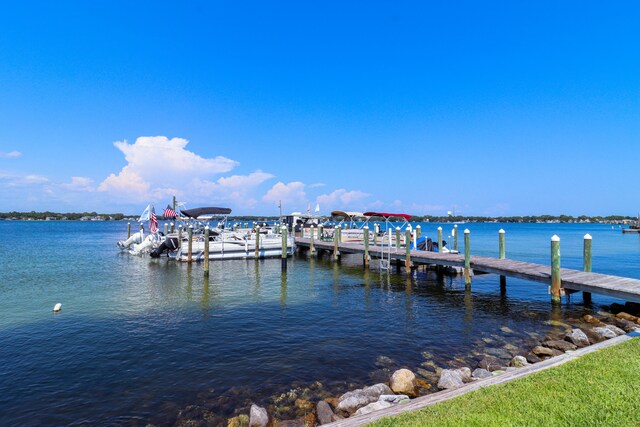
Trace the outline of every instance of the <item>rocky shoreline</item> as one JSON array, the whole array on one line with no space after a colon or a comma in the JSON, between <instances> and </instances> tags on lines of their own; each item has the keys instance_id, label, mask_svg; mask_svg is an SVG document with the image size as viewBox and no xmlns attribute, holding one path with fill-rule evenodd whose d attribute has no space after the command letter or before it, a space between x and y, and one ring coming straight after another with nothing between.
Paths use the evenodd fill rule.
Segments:
<instances>
[{"instance_id":1,"label":"rocky shoreline","mask_svg":"<svg viewBox=\"0 0 640 427\"><path fill-rule=\"evenodd\" d=\"M443 366L439 366L430 352L422 352L424 362L412 370L397 364L394 360L384 356L377 357L376 365L379 369L370 374L375 384L361 388L348 387L349 391L335 396L320 383L316 382L306 387L297 387L270 399L270 404L261 406L249 401L236 411L236 415L230 418L221 417L203 407L191 406L181 410L175 424L179 426L187 426L268 427L295 427L324 425L341 419L364 414L407 402L413 398L460 387L467 383L517 369L631 332L640 331L640 306L631 302L625 305L613 304L608 312L600 312L585 315L578 319L568 319L563 322L552 320L545 322L554 327L554 332L543 336L533 333L525 333L530 337L524 342L518 342L517 334L506 327L501 327L501 334L514 336L513 342L502 343L495 337L484 337L480 341L488 346L466 357L453 357Z\"/></svg>"}]
</instances>

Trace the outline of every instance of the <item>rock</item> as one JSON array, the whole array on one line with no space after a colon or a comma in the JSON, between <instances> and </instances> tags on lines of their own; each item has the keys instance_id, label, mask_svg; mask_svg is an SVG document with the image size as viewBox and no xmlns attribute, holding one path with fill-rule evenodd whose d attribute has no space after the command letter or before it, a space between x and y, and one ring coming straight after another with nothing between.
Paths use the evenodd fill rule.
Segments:
<instances>
[{"instance_id":1,"label":"rock","mask_svg":"<svg viewBox=\"0 0 640 427\"><path fill-rule=\"evenodd\" d=\"M564 339L572 343L577 347L585 347L591 344L586 334L580 329L572 329L567 335Z\"/></svg>"},{"instance_id":2,"label":"rock","mask_svg":"<svg viewBox=\"0 0 640 427\"><path fill-rule=\"evenodd\" d=\"M510 352L503 348L487 348L484 350L486 354L502 359L507 360L511 358L512 356Z\"/></svg>"},{"instance_id":3,"label":"rock","mask_svg":"<svg viewBox=\"0 0 640 427\"><path fill-rule=\"evenodd\" d=\"M411 371L407 369L400 369L395 371L391 377L389 382L391 390L397 394L403 394L407 395L411 397L416 397L417 393L415 379L415 374Z\"/></svg>"},{"instance_id":4,"label":"rock","mask_svg":"<svg viewBox=\"0 0 640 427\"><path fill-rule=\"evenodd\" d=\"M392 406L393 406L393 404L389 402L385 401L378 401L371 403L357 410L354 415L361 415L366 414L382 409Z\"/></svg>"},{"instance_id":5,"label":"rock","mask_svg":"<svg viewBox=\"0 0 640 427\"><path fill-rule=\"evenodd\" d=\"M525 357L527 361L528 362L532 364L535 363L541 362L542 360L542 359L533 353L528 353Z\"/></svg>"},{"instance_id":6,"label":"rock","mask_svg":"<svg viewBox=\"0 0 640 427\"><path fill-rule=\"evenodd\" d=\"M554 355L553 351L551 349L541 346L535 346L532 350L533 353L538 356L549 356L549 357Z\"/></svg>"},{"instance_id":7,"label":"rock","mask_svg":"<svg viewBox=\"0 0 640 427\"><path fill-rule=\"evenodd\" d=\"M633 322L637 322L637 321L639 318L625 312L620 312L616 314L616 318L621 319L622 319Z\"/></svg>"},{"instance_id":8,"label":"rock","mask_svg":"<svg viewBox=\"0 0 640 427\"><path fill-rule=\"evenodd\" d=\"M596 327L592 329L593 332L601 336L602 338L607 339L615 338L617 336L615 332L614 333L611 329L604 327Z\"/></svg>"},{"instance_id":9,"label":"rock","mask_svg":"<svg viewBox=\"0 0 640 427\"><path fill-rule=\"evenodd\" d=\"M394 404L398 404L403 402L404 401L409 401L410 397L406 395L381 395L378 401L383 401L388 402Z\"/></svg>"},{"instance_id":10,"label":"rock","mask_svg":"<svg viewBox=\"0 0 640 427\"><path fill-rule=\"evenodd\" d=\"M591 315L584 315L582 319L586 322L592 324L598 324L602 323L598 319Z\"/></svg>"},{"instance_id":11,"label":"rock","mask_svg":"<svg viewBox=\"0 0 640 427\"><path fill-rule=\"evenodd\" d=\"M528 363L526 358L522 356L516 356L511 360L510 365L511 367L515 367L517 368L526 366Z\"/></svg>"},{"instance_id":12,"label":"rock","mask_svg":"<svg viewBox=\"0 0 640 427\"><path fill-rule=\"evenodd\" d=\"M254 404L251 405L249 420L249 427L266 427L269 421L269 417L266 409L258 406Z\"/></svg>"},{"instance_id":13,"label":"rock","mask_svg":"<svg viewBox=\"0 0 640 427\"><path fill-rule=\"evenodd\" d=\"M250 417L245 414L241 414L228 420L228 422L227 427L248 427L249 425L249 418Z\"/></svg>"},{"instance_id":14,"label":"rock","mask_svg":"<svg viewBox=\"0 0 640 427\"><path fill-rule=\"evenodd\" d=\"M485 369L481 368L476 368L472 373L472 378L479 379L487 378L492 376L491 372Z\"/></svg>"},{"instance_id":15,"label":"rock","mask_svg":"<svg viewBox=\"0 0 640 427\"><path fill-rule=\"evenodd\" d=\"M309 411L313 410L314 406L315 405L311 402L307 400L301 399L296 399L295 404L295 406L299 409L303 411Z\"/></svg>"},{"instance_id":16,"label":"rock","mask_svg":"<svg viewBox=\"0 0 640 427\"><path fill-rule=\"evenodd\" d=\"M333 408L337 407L337 406L339 402L339 398L337 397L328 397L323 400L326 402Z\"/></svg>"},{"instance_id":17,"label":"rock","mask_svg":"<svg viewBox=\"0 0 640 427\"><path fill-rule=\"evenodd\" d=\"M499 359L493 356L486 356L478 363L478 367L486 370L491 371L499 369L501 367L502 363Z\"/></svg>"},{"instance_id":18,"label":"rock","mask_svg":"<svg viewBox=\"0 0 640 427\"><path fill-rule=\"evenodd\" d=\"M628 333L637 331L639 328L637 324L633 322L623 319L616 319L616 325Z\"/></svg>"},{"instance_id":19,"label":"rock","mask_svg":"<svg viewBox=\"0 0 640 427\"><path fill-rule=\"evenodd\" d=\"M514 334L514 331L508 327L506 326L504 326L500 328L501 331L506 334Z\"/></svg>"},{"instance_id":20,"label":"rock","mask_svg":"<svg viewBox=\"0 0 640 427\"><path fill-rule=\"evenodd\" d=\"M327 424L333 422L334 415L335 415L331 407L328 403L324 401L319 401L316 407L316 410L318 421L320 425Z\"/></svg>"},{"instance_id":21,"label":"rock","mask_svg":"<svg viewBox=\"0 0 640 427\"><path fill-rule=\"evenodd\" d=\"M617 336L624 335L625 333L624 331L616 326L608 324L604 327L610 330Z\"/></svg>"},{"instance_id":22,"label":"rock","mask_svg":"<svg viewBox=\"0 0 640 427\"><path fill-rule=\"evenodd\" d=\"M383 368L386 368L397 365L396 361L386 356L378 356L375 362L375 366Z\"/></svg>"},{"instance_id":23,"label":"rock","mask_svg":"<svg viewBox=\"0 0 640 427\"><path fill-rule=\"evenodd\" d=\"M316 420L317 422L316 415L312 412L311 412L307 414L302 418L304 422L304 426L307 427L311 426L312 427L316 426Z\"/></svg>"},{"instance_id":24,"label":"rock","mask_svg":"<svg viewBox=\"0 0 640 427\"><path fill-rule=\"evenodd\" d=\"M631 312L636 314L640 313L640 305L639 303L627 301L624 306L625 306L625 309Z\"/></svg>"},{"instance_id":25,"label":"rock","mask_svg":"<svg viewBox=\"0 0 640 427\"><path fill-rule=\"evenodd\" d=\"M303 417L300 419L276 421L278 422L274 423L274 427L307 427L308 425ZM310 424L313 425L315 424Z\"/></svg>"},{"instance_id":26,"label":"rock","mask_svg":"<svg viewBox=\"0 0 640 427\"><path fill-rule=\"evenodd\" d=\"M546 341L542 343L546 347L559 350L563 352L569 350L574 350L577 348L576 345L564 340L549 340L551 341Z\"/></svg>"},{"instance_id":27,"label":"rock","mask_svg":"<svg viewBox=\"0 0 640 427\"><path fill-rule=\"evenodd\" d=\"M563 351L556 349L551 349L554 357L557 356L563 355L564 353ZM575 350L567 350L567 352L573 351Z\"/></svg>"},{"instance_id":28,"label":"rock","mask_svg":"<svg viewBox=\"0 0 640 427\"><path fill-rule=\"evenodd\" d=\"M432 387L433 386L429 383L419 378L416 378L416 384L419 390L419 391L430 390Z\"/></svg>"},{"instance_id":29,"label":"rock","mask_svg":"<svg viewBox=\"0 0 640 427\"><path fill-rule=\"evenodd\" d=\"M469 382L471 378L471 372L469 368L459 368L461 369L450 370L446 369L442 371L438 384L438 389L450 389L459 387L465 384L465 377Z\"/></svg>"},{"instance_id":30,"label":"rock","mask_svg":"<svg viewBox=\"0 0 640 427\"><path fill-rule=\"evenodd\" d=\"M560 327L567 329L571 329L571 328L568 324L555 320L549 320L543 323L553 326Z\"/></svg>"},{"instance_id":31,"label":"rock","mask_svg":"<svg viewBox=\"0 0 640 427\"><path fill-rule=\"evenodd\" d=\"M439 377L435 372L432 372L418 367L417 371L417 375L418 375L423 378L427 381L432 383L436 383ZM418 378L415 380L417 381L420 379Z\"/></svg>"},{"instance_id":32,"label":"rock","mask_svg":"<svg viewBox=\"0 0 640 427\"><path fill-rule=\"evenodd\" d=\"M582 330L588 338L591 344L592 343L598 343L603 341L607 338L604 338L601 334L596 332L591 328L586 328Z\"/></svg>"},{"instance_id":33,"label":"rock","mask_svg":"<svg viewBox=\"0 0 640 427\"><path fill-rule=\"evenodd\" d=\"M365 406L378 400L379 396L383 394L394 394L392 390L385 384L379 383L379 384L361 389L359 389L343 394L339 399L338 405L336 407L336 411L341 414L351 415L360 408Z\"/></svg>"}]
</instances>

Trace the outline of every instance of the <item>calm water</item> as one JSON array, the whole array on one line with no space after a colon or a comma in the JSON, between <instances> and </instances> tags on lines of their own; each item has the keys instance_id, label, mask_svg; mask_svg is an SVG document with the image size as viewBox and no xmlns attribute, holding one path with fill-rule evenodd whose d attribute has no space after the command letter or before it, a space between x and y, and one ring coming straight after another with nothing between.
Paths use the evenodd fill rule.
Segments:
<instances>
[{"instance_id":1,"label":"calm water","mask_svg":"<svg viewBox=\"0 0 640 427\"><path fill-rule=\"evenodd\" d=\"M346 256L339 267L328 260L290 259L286 278L280 275L280 260L214 262L209 279L203 278L202 267L120 254L114 244L126 234L126 222L0 222L6 249L0 260L0 425L143 425L150 423L169 426L183 419L203 417L203 410L217 423L252 403L275 405L274 397L292 389L305 390L309 398L342 392L351 387L374 383L395 367L417 368L426 358L441 366L455 358L475 357L484 341L525 343L531 331L546 334L555 327L544 322L551 319L568 321L615 301L594 295L594 307L584 307L578 294L560 309L552 312L546 286L508 278L506 294L501 294L497 275L475 276L472 293L466 293L460 278L439 278L431 272L418 272L413 276L362 271L359 258ZM497 229L504 228L507 233L507 257L548 264L550 237L555 233L561 237L563 267L582 268L582 235L593 235L593 271L640 278L640 238L603 225L523 224L465 224L471 231L472 254L497 256ZM424 235L435 236L437 224L421 224ZM61 314L50 311L57 301L64 305ZM451 224L443 224L445 241L450 233ZM380 355L393 360L382 363Z\"/></svg>"}]
</instances>

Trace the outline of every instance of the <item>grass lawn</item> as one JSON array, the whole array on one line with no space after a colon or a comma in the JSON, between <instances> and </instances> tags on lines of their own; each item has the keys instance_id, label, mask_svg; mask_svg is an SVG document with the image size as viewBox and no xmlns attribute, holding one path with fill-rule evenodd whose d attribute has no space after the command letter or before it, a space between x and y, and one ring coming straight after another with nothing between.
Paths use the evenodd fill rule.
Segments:
<instances>
[{"instance_id":1,"label":"grass lawn","mask_svg":"<svg viewBox=\"0 0 640 427\"><path fill-rule=\"evenodd\" d=\"M409 413L382 419L369 425L373 427L398 426L596 426L640 426L640 339L636 338L626 342L588 354L564 364L509 383L484 388L442 403Z\"/></svg>"}]
</instances>

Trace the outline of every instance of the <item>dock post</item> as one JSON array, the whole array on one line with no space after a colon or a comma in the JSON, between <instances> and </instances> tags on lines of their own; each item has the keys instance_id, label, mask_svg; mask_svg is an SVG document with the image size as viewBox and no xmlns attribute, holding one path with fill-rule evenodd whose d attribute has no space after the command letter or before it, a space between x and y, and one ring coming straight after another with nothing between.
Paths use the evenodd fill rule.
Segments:
<instances>
[{"instance_id":1,"label":"dock post","mask_svg":"<svg viewBox=\"0 0 640 427\"><path fill-rule=\"evenodd\" d=\"M589 233L584 236L583 262L584 272L592 272L592 237ZM591 304L592 296L590 292L583 292L583 302L586 304Z\"/></svg>"},{"instance_id":2,"label":"dock post","mask_svg":"<svg viewBox=\"0 0 640 427\"><path fill-rule=\"evenodd\" d=\"M418 238L419 239L421 236L421 226L419 225L417 225L415 231L416 229L416 241L415 239L416 243ZM416 244L417 246L417 243Z\"/></svg>"},{"instance_id":3,"label":"dock post","mask_svg":"<svg viewBox=\"0 0 640 427\"><path fill-rule=\"evenodd\" d=\"M505 237L505 230L500 228L499 233L499 259L504 259L506 258Z\"/></svg>"},{"instance_id":4,"label":"dock post","mask_svg":"<svg viewBox=\"0 0 640 427\"><path fill-rule=\"evenodd\" d=\"M442 252L443 240L442 235L443 237L442 228L441 226L437 228L438 249L439 252Z\"/></svg>"},{"instance_id":5,"label":"dock post","mask_svg":"<svg viewBox=\"0 0 640 427\"><path fill-rule=\"evenodd\" d=\"M457 251L458 251L458 227L456 223L454 226L453 232L454 242L454 250Z\"/></svg>"},{"instance_id":6,"label":"dock post","mask_svg":"<svg viewBox=\"0 0 640 427\"><path fill-rule=\"evenodd\" d=\"M405 268L408 274L410 272L411 266L411 231L408 227L405 231L405 248L406 252L405 259Z\"/></svg>"},{"instance_id":7,"label":"dock post","mask_svg":"<svg viewBox=\"0 0 640 427\"><path fill-rule=\"evenodd\" d=\"M284 273L287 269L287 233L288 231L286 226L282 226L281 228L282 242L281 263L281 269Z\"/></svg>"},{"instance_id":8,"label":"dock post","mask_svg":"<svg viewBox=\"0 0 640 427\"><path fill-rule=\"evenodd\" d=\"M470 264L470 231L467 229L465 229L464 234L464 241L465 245L464 252L464 268L465 284L465 288L470 288L471 283Z\"/></svg>"},{"instance_id":9,"label":"dock post","mask_svg":"<svg viewBox=\"0 0 640 427\"><path fill-rule=\"evenodd\" d=\"M370 261L369 248L369 229L368 225L363 227L364 239L364 254L363 259L364 265L367 269L369 266Z\"/></svg>"},{"instance_id":10,"label":"dock post","mask_svg":"<svg viewBox=\"0 0 640 427\"><path fill-rule=\"evenodd\" d=\"M127 229L127 238L128 240L131 236L131 224L132 223L128 222Z\"/></svg>"},{"instance_id":11,"label":"dock post","mask_svg":"<svg viewBox=\"0 0 640 427\"><path fill-rule=\"evenodd\" d=\"M165 222L164 227L164 235L166 236L168 233L169 224Z\"/></svg>"},{"instance_id":12,"label":"dock post","mask_svg":"<svg viewBox=\"0 0 640 427\"><path fill-rule=\"evenodd\" d=\"M396 246L396 250L400 248L400 227L396 227L395 232Z\"/></svg>"},{"instance_id":13,"label":"dock post","mask_svg":"<svg viewBox=\"0 0 640 427\"><path fill-rule=\"evenodd\" d=\"M210 264L209 255L209 236L210 230L208 226L205 227L204 238L204 275L207 276L209 275L209 262Z\"/></svg>"},{"instance_id":14,"label":"dock post","mask_svg":"<svg viewBox=\"0 0 640 427\"><path fill-rule=\"evenodd\" d=\"M314 227L312 224L310 227L310 255L313 257L315 253L314 242Z\"/></svg>"},{"instance_id":15,"label":"dock post","mask_svg":"<svg viewBox=\"0 0 640 427\"><path fill-rule=\"evenodd\" d=\"M183 228L181 223L178 227L178 248L180 248L182 243L181 242L182 236L182 232Z\"/></svg>"},{"instance_id":16,"label":"dock post","mask_svg":"<svg viewBox=\"0 0 640 427\"><path fill-rule=\"evenodd\" d=\"M505 259L506 257L505 238L505 230L500 228L499 233L499 259ZM504 293L506 290L506 276L502 275L500 275L500 285L501 293Z\"/></svg>"},{"instance_id":17,"label":"dock post","mask_svg":"<svg viewBox=\"0 0 640 427\"><path fill-rule=\"evenodd\" d=\"M260 256L260 228L261 227L257 226L255 232L255 259L258 260Z\"/></svg>"},{"instance_id":18,"label":"dock post","mask_svg":"<svg viewBox=\"0 0 640 427\"><path fill-rule=\"evenodd\" d=\"M192 248L193 242L192 238L193 234L193 225L188 226L188 256L187 260L190 264L192 261Z\"/></svg>"},{"instance_id":19,"label":"dock post","mask_svg":"<svg viewBox=\"0 0 640 427\"><path fill-rule=\"evenodd\" d=\"M561 302L561 284L560 261L560 239L557 235L553 235L551 239L551 286L550 290L552 298L552 303L557 304Z\"/></svg>"},{"instance_id":20,"label":"dock post","mask_svg":"<svg viewBox=\"0 0 640 427\"><path fill-rule=\"evenodd\" d=\"M173 233L175 230L175 224L172 220L170 228L170 232Z\"/></svg>"},{"instance_id":21,"label":"dock post","mask_svg":"<svg viewBox=\"0 0 640 427\"><path fill-rule=\"evenodd\" d=\"M338 251L340 236L340 230L342 230L338 227L334 227L334 231L333 235L334 245L333 257L334 261L337 261L339 257L339 249Z\"/></svg>"}]
</instances>

